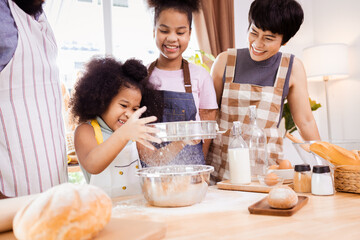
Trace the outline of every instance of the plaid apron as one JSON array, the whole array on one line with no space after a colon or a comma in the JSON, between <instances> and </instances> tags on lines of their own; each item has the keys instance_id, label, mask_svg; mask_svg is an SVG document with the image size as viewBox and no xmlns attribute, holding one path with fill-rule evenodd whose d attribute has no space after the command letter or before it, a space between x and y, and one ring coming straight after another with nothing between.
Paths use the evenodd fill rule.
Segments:
<instances>
[{"instance_id":1,"label":"plaid apron","mask_svg":"<svg viewBox=\"0 0 360 240\"><path fill-rule=\"evenodd\" d=\"M219 126L219 130L226 132L214 139L210 147L207 159L207 164L214 166L215 170L212 174L211 179L216 182L221 181L224 179L229 179L229 169L227 153L230 136L230 130L235 120L243 122L242 129L248 127L250 122L248 109L250 105L256 105L257 109L257 123L260 128L264 129L267 139L267 148L269 165L275 164L277 160L283 158L282 147L283 142L281 134L277 126L279 120L281 109L281 103L283 90L290 60L290 54L282 54L281 61L278 70L274 86L260 86L248 84L233 83L235 70L237 49L228 49L228 56L225 76L226 78L224 86L220 111L217 121Z\"/></svg>"}]
</instances>

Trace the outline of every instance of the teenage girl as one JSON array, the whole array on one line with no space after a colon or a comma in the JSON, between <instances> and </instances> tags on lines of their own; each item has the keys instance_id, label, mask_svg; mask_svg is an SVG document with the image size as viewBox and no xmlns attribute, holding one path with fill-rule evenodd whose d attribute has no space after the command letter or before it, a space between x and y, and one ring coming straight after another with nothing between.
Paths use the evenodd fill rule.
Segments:
<instances>
[{"instance_id":1,"label":"teenage girl","mask_svg":"<svg viewBox=\"0 0 360 240\"><path fill-rule=\"evenodd\" d=\"M136 60L128 60L123 64L111 58L98 58L90 61L87 66L84 75L80 78L75 87L75 91L70 102L72 114L80 124L76 129L74 141L76 153L86 179L87 183L96 185L104 190L112 197L136 194L141 192L136 170L141 167L137 149L136 142L152 149L154 148L148 141L160 143L160 140L148 134L154 133L155 129L144 125L157 120L155 116L140 118L146 107L140 108L142 93L150 87L148 80L146 67Z\"/></svg>"},{"instance_id":2,"label":"teenage girl","mask_svg":"<svg viewBox=\"0 0 360 240\"><path fill-rule=\"evenodd\" d=\"M192 13L199 10L199 0L148 0L149 6L154 9L154 36L157 48L160 50L160 55L148 68L150 78L150 82L154 84L163 96L164 110L162 117L162 122L201 120L215 120L217 108L216 97L212 79L210 75L204 68L187 62L182 56L188 45L191 33ZM208 150L210 140L205 140L204 143L192 141L185 145L181 151L171 160L166 164L205 164L204 156ZM156 158L149 149L139 149L140 156L146 156L147 160Z\"/></svg>"}]
</instances>

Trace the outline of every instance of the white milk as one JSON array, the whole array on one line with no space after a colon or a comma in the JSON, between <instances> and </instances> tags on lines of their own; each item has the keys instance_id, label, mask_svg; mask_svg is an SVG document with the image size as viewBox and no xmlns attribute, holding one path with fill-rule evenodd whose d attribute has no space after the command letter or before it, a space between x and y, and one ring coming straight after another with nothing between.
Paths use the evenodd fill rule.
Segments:
<instances>
[{"instance_id":1,"label":"white milk","mask_svg":"<svg viewBox=\"0 0 360 240\"><path fill-rule=\"evenodd\" d=\"M251 183L251 173L250 166L249 149L247 148L229 148L228 151L229 168L230 172L230 182L236 184L247 184Z\"/></svg>"}]
</instances>

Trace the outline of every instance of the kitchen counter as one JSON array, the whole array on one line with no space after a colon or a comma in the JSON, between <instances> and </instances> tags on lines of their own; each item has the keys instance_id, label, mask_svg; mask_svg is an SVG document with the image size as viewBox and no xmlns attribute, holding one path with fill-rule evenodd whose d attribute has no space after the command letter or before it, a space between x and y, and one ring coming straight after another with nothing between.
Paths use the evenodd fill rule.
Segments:
<instances>
[{"instance_id":1,"label":"kitchen counter","mask_svg":"<svg viewBox=\"0 0 360 240\"><path fill-rule=\"evenodd\" d=\"M332 239L341 240L360 239L360 194L343 193L339 192L332 196L314 196L310 194L302 194L309 197L308 203L292 216L288 217L258 215L250 214L248 210L249 206L264 198L267 194L248 192L220 190L215 186L210 186L203 202L188 207L170 208L151 207L141 195L113 198L112 219L122 224L114 225L117 230L126 228L129 235L126 239L139 239L135 236L143 236L140 239L157 239L154 235L163 237L166 225L166 239L236 239L267 240L274 239L278 240L287 239L291 240L304 239L328 240ZM0 239L15 239L12 232L0 233ZM104 239L99 236L95 239ZM125 227L126 223L131 226Z\"/></svg>"},{"instance_id":2,"label":"kitchen counter","mask_svg":"<svg viewBox=\"0 0 360 240\"><path fill-rule=\"evenodd\" d=\"M343 193L339 192L332 196L314 196L310 194L302 194L309 197L308 203L292 216L288 217L249 214L248 207L266 196L266 194L235 191L218 190L216 186L212 186L208 190L206 197L201 203L192 206L179 208L160 208L150 206L141 195L113 199L114 206L113 211L113 217L119 218L147 220L166 223L167 227L166 239L307 239L359 239L360 233L360 194Z\"/></svg>"}]
</instances>

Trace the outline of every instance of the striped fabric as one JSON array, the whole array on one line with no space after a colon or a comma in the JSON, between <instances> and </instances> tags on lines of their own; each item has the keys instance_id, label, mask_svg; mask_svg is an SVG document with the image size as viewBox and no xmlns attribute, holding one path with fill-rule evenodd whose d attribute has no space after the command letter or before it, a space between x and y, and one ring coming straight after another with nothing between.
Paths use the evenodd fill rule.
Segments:
<instances>
[{"instance_id":1,"label":"striped fabric","mask_svg":"<svg viewBox=\"0 0 360 240\"><path fill-rule=\"evenodd\" d=\"M217 120L219 125L219 131L227 131L214 140L211 144L207 159L207 163L214 166L215 170L212 175L212 180L216 182L221 181L224 179L229 179L229 170L227 156L227 151L229 142L230 130L235 120L243 122L242 129L246 128L250 122L248 109L250 105L257 105L257 123L259 127L264 129L267 137L268 159L270 165L275 163L278 159L283 159L282 146L282 137L277 126L279 117L281 110L281 99L290 60L290 54L282 54L281 62L277 74L274 86L259 86L248 84L240 84L232 82L234 78L237 49L229 49L225 76L226 78L222 98L220 113Z\"/></svg>"},{"instance_id":2,"label":"striped fabric","mask_svg":"<svg viewBox=\"0 0 360 240\"><path fill-rule=\"evenodd\" d=\"M64 126L61 111L62 104L58 69L56 64L57 48L53 33L43 13L37 21L19 8L13 1L9 0L10 8L18 30L18 45L13 57L0 74L0 191L7 196L18 196L42 192L53 186L67 181L67 170L65 146Z\"/></svg>"}]
</instances>

